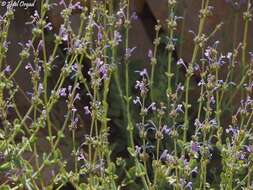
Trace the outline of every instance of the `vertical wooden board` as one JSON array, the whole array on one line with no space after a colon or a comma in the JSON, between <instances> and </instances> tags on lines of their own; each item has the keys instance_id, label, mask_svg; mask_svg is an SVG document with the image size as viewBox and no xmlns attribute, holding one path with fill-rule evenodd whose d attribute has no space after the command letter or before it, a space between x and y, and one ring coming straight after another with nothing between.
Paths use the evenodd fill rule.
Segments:
<instances>
[{"instance_id":1,"label":"vertical wooden board","mask_svg":"<svg viewBox=\"0 0 253 190\"><path fill-rule=\"evenodd\" d=\"M227 3L223 0L213 0L209 5L214 7L212 16L208 18L205 27L205 34L210 34L219 23L223 22L224 24L221 31L217 32L217 34L210 40L210 44L217 40L221 41L220 42L220 48L223 53L225 53L232 50L234 27L234 18L235 10ZM179 28L178 26L177 36L181 35L182 23L183 21L184 23L183 37L183 41L182 48L183 49L182 56L188 63L191 59L193 46L194 46L193 39L194 35L188 31L193 30L196 34L198 30L199 18L199 11L201 3L201 0L179 0L177 6L177 16L184 16L184 20L179 22ZM168 13L168 7L167 0L159 0L159 2L156 0L146 0L156 19L161 20L163 27L165 31L167 30L166 21ZM236 44L242 41L243 33L243 20L242 18L243 10L247 10L245 6L238 11L239 19L237 27L238 30L237 35L237 40ZM249 35L253 33L253 22L250 22L249 29L248 41L251 42L253 41L253 35ZM248 43L248 49L252 51L253 43Z\"/></svg>"},{"instance_id":2,"label":"vertical wooden board","mask_svg":"<svg viewBox=\"0 0 253 190\"><path fill-rule=\"evenodd\" d=\"M151 49L153 45L152 42L147 34L142 22L139 20L137 20L132 23L129 35L129 41L130 47L136 47L132 57L133 60L137 60L141 61L145 63L148 63L148 58L147 54L149 49Z\"/></svg>"}]
</instances>

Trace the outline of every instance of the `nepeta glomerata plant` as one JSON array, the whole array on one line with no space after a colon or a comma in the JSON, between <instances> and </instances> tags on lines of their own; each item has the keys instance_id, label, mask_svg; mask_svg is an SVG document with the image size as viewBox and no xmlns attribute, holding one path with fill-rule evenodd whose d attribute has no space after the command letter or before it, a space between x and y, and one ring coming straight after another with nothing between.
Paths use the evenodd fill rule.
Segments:
<instances>
[{"instance_id":1,"label":"nepeta glomerata plant","mask_svg":"<svg viewBox=\"0 0 253 190\"><path fill-rule=\"evenodd\" d=\"M211 0L200 0L199 24L197 29L192 30L194 45L190 62L174 56L178 46L178 24L185 21L177 12L177 0L168 0L168 11L167 27L162 29L161 21L156 21L154 47L146 53L150 63L145 63L145 68L132 72L135 63L131 59L136 47L130 47L131 24L139 17L132 11L130 0L119 0L93 1L92 5L85 1L57 1L41 0L26 25L31 25L32 38L24 43L18 42L21 48L18 62L11 65L7 61L10 44L8 36L15 16L15 7L6 6L0 20L0 173L0 189L60 189L69 183L74 189L93 190L143 189L147 190L220 189L253 189L253 149L252 140L253 101L252 96L253 54L249 48L249 26L252 22L252 5L250 0L233 1L229 0L225 1L230 8L235 10L234 42L230 52L222 52L220 44L225 42L215 38L218 31L222 30L223 22L216 26L210 34L205 32L207 20L215 10ZM31 88L27 93L19 86L15 76L23 66L28 74L29 72ZM57 32L47 16L57 5L62 8L61 13L62 21ZM240 43L236 38L238 17L243 17L243 39ZM116 128L127 142L121 145L119 140L110 135L112 128ZM16 100L16 96L23 96L29 103L28 109L20 108ZM73 28L71 15L79 11L80 22L78 29ZM70 158L67 163L64 153L63 142L72 148L67 154ZM59 120L55 119L55 113L62 111L65 113ZM117 112L120 121L115 125L113 113ZM115 146L122 146L124 153L117 152ZM197 91L197 101L190 101ZM88 128L86 132L80 129L83 124ZM38 151L40 146L45 146L44 152ZM197 84L193 84L197 74L199 79ZM40 139L46 140L46 145L41 145ZM115 110L112 106L115 102L119 107ZM240 16L239 9L243 9L244 13ZM179 77L181 69L185 76ZM161 53L166 52L164 61ZM45 180L45 173L51 177Z\"/></svg>"}]
</instances>

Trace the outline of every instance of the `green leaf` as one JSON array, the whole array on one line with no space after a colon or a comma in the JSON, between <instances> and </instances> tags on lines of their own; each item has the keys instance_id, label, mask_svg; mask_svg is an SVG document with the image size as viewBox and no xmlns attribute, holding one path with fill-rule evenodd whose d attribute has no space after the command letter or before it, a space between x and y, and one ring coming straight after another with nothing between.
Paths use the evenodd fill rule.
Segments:
<instances>
[{"instance_id":1,"label":"green leaf","mask_svg":"<svg viewBox=\"0 0 253 190\"><path fill-rule=\"evenodd\" d=\"M129 153L132 157L135 157L136 155L136 153L134 149L130 147L127 148L127 149Z\"/></svg>"},{"instance_id":2,"label":"green leaf","mask_svg":"<svg viewBox=\"0 0 253 190\"><path fill-rule=\"evenodd\" d=\"M11 190L10 186L6 185L1 185L0 188L0 190Z\"/></svg>"},{"instance_id":3,"label":"green leaf","mask_svg":"<svg viewBox=\"0 0 253 190\"><path fill-rule=\"evenodd\" d=\"M11 163L9 162L5 163L0 165L0 171L3 172L9 170L10 170L11 166Z\"/></svg>"}]
</instances>

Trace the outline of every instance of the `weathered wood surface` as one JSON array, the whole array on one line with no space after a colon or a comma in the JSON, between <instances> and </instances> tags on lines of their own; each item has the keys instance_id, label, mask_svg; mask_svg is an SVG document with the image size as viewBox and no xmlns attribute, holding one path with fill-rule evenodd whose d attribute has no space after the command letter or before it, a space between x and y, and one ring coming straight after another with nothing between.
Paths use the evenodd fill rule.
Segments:
<instances>
[{"instance_id":1,"label":"weathered wood surface","mask_svg":"<svg viewBox=\"0 0 253 190\"><path fill-rule=\"evenodd\" d=\"M209 5L214 7L212 16L208 18L205 27L205 33L210 34L219 23L223 22L224 24L222 28L211 40L210 44L217 40L221 41L220 42L220 48L223 53L225 53L232 50L233 44L238 45L238 43L242 42L243 32L243 13L246 9L246 5L243 6L238 10L233 9L231 5L225 2L225 0L213 0ZM201 2L200 0L178 0L177 10L178 16L182 16L184 19L179 23L179 27L177 32L177 36L183 33L183 43L179 45L184 50L181 55L187 62L191 59L193 43L193 34L188 32L191 30L197 32L198 28L199 20L198 16ZM168 13L168 9L167 0L159 0L159 2L156 0L146 0L154 16L161 21L163 26L164 30L166 30L166 21ZM251 51L253 50L253 22L251 22L249 26L248 39L248 50ZM238 22L236 26L237 32L234 30L235 26L235 14L238 14ZM184 24L183 32L181 31L183 22ZM235 35L235 42L232 41ZM142 2L139 6L143 6Z\"/></svg>"}]
</instances>

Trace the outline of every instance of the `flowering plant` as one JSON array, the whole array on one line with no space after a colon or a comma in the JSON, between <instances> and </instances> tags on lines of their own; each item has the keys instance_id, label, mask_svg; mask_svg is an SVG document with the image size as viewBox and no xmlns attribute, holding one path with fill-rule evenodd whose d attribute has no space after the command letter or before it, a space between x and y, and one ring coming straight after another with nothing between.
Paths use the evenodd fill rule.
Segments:
<instances>
[{"instance_id":1,"label":"flowering plant","mask_svg":"<svg viewBox=\"0 0 253 190\"><path fill-rule=\"evenodd\" d=\"M131 9L130 0L109 1L99 1L94 5L87 2L66 1L62 0L57 3L51 3L47 0L41 0L41 4L36 9L25 24L30 26L31 40L20 42L10 42L9 35L16 17L16 8L10 6L6 7L0 19L0 185L1 189L61 189L65 188L95 190L146 189L144 190L187 189L252 189L253 161L252 129L253 125L253 100L252 95L253 55L248 48L248 32L252 17L252 1L225 1L233 6L246 6L243 15L243 40L228 52L222 52L219 47L222 41L210 41L222 27L221 23L209 34L204 31L208 19L215 10L209 0L202 0L201 8L199 12L199 27L194 36L194 45L190 62L175 56L178 44L176 39L178 25L183 18L176 16L177 0L168 0L168 11L167 28L162 28L159 20L154 29L155 33L154 46L146 53L150 64L145 64L145 68L136 69L132 57L138 47L130 46L131 23L138 19L138 15ZM51 22L48 13L56 7L60 8L62 21L58 28ZM9 60L12 43L18 44L21 48L18 61L12 64ZM29 90L23 89L17 76L23 69L29 78ZM73 27L73 16L77 11L79 19L78 28ZM19 98L26 102L26 107L20 106ZM183 76L179 76L182 69Z\"/></svg>"}]
</instances>

